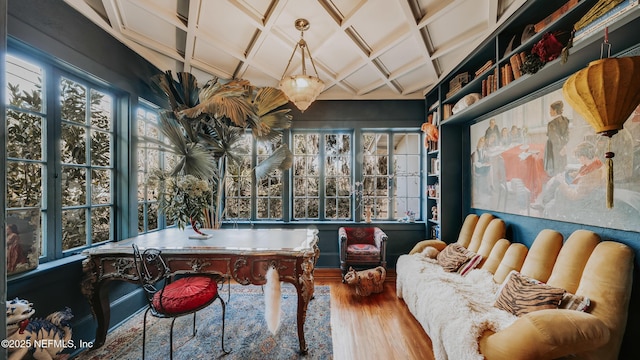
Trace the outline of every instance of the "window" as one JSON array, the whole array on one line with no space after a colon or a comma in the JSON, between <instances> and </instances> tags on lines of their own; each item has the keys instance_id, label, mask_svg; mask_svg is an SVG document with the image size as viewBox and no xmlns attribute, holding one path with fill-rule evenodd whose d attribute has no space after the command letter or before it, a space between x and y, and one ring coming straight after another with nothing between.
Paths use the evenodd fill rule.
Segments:
<instances>
[{"instance_id":1,"label":"window","mask_svg":"<svg viewBox=\"0 0 640 360\"><path fill-rule=\"evenodd\" d=\"M402 219L410 213L413 213L416 219L422 219L421 212L421 195L423 192L421 188L422 160L421 152L423 148L420 133L393 133L393 146L392 151L393 165L392 169L394 182L393 192L394 219Z\"/></svg>"},{"instance_id":2,"label":"window","mask_svg":"<svg viewBox=\"0 0 640 360\"><path fill-rule=\"evenodd\" d=\"M405 218L411 211L416 219L421 219L421 208L422 136L419 131L380 131L368 130L361 133L354 145L354 131L333 131L293 130L292 138L293 166L291 170L292 188L292 220L316 220L347 221L364 218L366 210L370 210L376 220L395 220ZM247 133L241 147L247 152L239 157L239 164L228 164L225 200L226 208L225 219L250 221L257 220L285 220L283 203L288 200L282 179L282 171L277 171L253 185L251 171L257 162L269 155L279 144L258 143ZM354 155L354 148L362 149Z\"/></svg>"},{"instance_id":3,"label":"window","mask_svg":"<svg viewBox=\"0 0 640 360\"><path fill-rule=\"evenodd\" d=\"M363 216L363 211L370 209L373 219L391 220L402 219L412 211L416 219L421 219L421 187L420 177L422 170L421 152L422 148L421 134L416 132L381 132L367 131L362 133L362 180L357 182L355 186L358 206L361 211L360 216Z\"/></svg>"},{"instance_id":4,"label":"window","mask_svg":"<svg viewBox=\"0 0 640 360\"><path fill-rule=\"evenodd\" d=\"M252 169L273 153L282 143L281 141L272 142L256 141L249 131L243 135L238 147L244 150L244 153L238 156L238 164L227 163L227 175L225 197L226 212L225 219L234 221L239 220L283 220L283 175L281 170L276 170L253 184L253 178ZM255 216L251 213L255 207Z\"/></svg>"},{"instance_id":5,"label":"window","mask_svg":"<svg viewBox=\"0 0 640 360\"><path fill-rule=\"evenodd\" d=\"M114 239L114 178L115 98L109 91L87 79L79 78L49 64L43 64L17 56L7 55L6 60L8 98L7 103L7 215L23 220L39 233L42 260L51 260L90 245Z\"/></svg>"},{"instance_id":6,"label":"window","mask_svg":"<svg viewBox=\"0 0 640 360\"><path fill-rule=\"evenodd\" d=\"M294 159L292 171L293 177L293 215L294 219L335 220L343 220L350 219L352 214L351 183L353 161L352 154L352 135L348 133L295 132L293 136L293 149Z\"/></svg>"},{"instance_id":7,"label":"window","mask_svg":"<svg viewBox=\"0 0 640 360\"><path fill-rule=\"evenodd\" d=\"M153 178L156 171L170 169L176 162L176 157L169 152L161 151L159 144L164 140L159 128L159 116L158 109L152 105L140 100L136 115L136 120L138 141L137 152L138 171L137 178L138 184L137 193L138 205L137 209L138 217L138 233L144 233L160 229L167 225L171 225L170 220L160 216L158 201L158 196L161 184Z\"/></svg>"}]
</instances>

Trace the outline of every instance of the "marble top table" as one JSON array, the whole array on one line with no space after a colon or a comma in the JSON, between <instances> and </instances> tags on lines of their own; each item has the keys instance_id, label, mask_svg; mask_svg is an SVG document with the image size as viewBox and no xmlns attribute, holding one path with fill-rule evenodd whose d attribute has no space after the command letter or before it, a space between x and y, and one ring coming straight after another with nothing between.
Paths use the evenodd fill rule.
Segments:
<instances>
[{"instance_id":1,"label":"marble top table","mask_svg":"<svg viewBox=\"0 0 640 360\"><path fill-rule=\"evenodd\" d=\"M181 230L172 228L98 246L84 251L82 292L88 300L98 323L94 348L104 345L110 317L110 306L106 284L111 281L139 282L134 265L132 244L137 244L141 251L150 248L159 248L172 274L212 274L224 280L232 278L240 284L264 285L266 272L271 266L277 270L281 281L293 284L297 291L298 300L297 319L298 335L301 353L307 353L307 347L304 336L304 325L308 303L312 297L314 284L313 271L319 255L317 229L204 229L203 232L213 235L207 239L189 239L189 235L195 234L192 230Z\"/></svg>"}]
</instances>

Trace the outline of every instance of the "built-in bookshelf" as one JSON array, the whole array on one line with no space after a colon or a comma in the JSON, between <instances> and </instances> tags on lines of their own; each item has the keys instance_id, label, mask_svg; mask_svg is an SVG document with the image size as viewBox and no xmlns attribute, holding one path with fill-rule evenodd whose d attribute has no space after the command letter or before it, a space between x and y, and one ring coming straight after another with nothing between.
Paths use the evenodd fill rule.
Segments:
<instances>
[{"instance_id":1,"label":"built-in bookshelf","mask_svg":"<svg viewBox=\"0 0 640 360\"><path fill-rule=\"evenodd\" d=\"M428 111L438 114L439 139L438 148L427 153L427 159L430 170L437 164L438 173L428 172L428 185L438 183L438 197L428 197L427 206L429 211L433 205L437 205L437 215L435 221L430 216L428 230L438 224L441 239L448 242L455 240L465 215L470 209L470 147L468 135L470 125L499 108L514 106L519 102L544 88L562 80L601 57L601 47L606 33L612 48L611 57L638 44L637 30L640 26L640 7L637 0L625 0L619 5L617 12L607 13L600 23L594 22L588 30L577 32L566 62L560 57L545 63L536 73L524 73L519 69L524 58L531 53L531 49L548 33L565 34L572 31L574 26L598 1L594 0L532 0L526 2L487 39L476 47L459 65L443 76L436 86L426 94L425 100ZM460 100L471 94L478 96L478 100L454 114L452 110ZM432 158L438 158L437 163L432 163ZM528 28L530 32L523 37Z\"/></svg>"}]
</instances>

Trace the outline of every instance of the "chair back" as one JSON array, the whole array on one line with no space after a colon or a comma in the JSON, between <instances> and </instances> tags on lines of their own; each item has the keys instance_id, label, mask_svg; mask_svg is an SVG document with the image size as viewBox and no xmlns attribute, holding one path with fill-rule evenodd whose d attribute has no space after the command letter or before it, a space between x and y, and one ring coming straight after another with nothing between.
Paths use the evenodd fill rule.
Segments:
<instances>
[{"instance_id":1,"label":"chair back","mask_svg":"<svg viewBox=\"0 0 640 360\"><path fill-rule=\"evenodd\" d=\"M375 227L345 227L345 231L347 236L347 245L362 244L366 244L375 245Z\"/></svg>"},{"instance_id":2,"label":"chair back","mask_svg":"<svg viewBox=\"0 0 640 360\"><path fill-rule=\"evenodd\" d=\"M155 285L162 280L166 280L170 274L170 270L161 255L161 251L159 249L151 248L145 250L141 253L137 245L133 243L134 259L134 263L138 278L141 285L145 292L150 305L152 304L153 297L157 292L162 290Z\"/></svg>"}]
</instances>

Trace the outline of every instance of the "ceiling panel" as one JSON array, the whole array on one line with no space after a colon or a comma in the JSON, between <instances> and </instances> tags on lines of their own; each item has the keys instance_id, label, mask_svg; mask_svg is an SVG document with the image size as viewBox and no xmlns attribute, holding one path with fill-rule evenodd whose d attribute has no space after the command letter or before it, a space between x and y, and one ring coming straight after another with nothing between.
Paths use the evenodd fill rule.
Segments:
<instances>
[{"instance_id":1,"label":"ceiling panel","mask_svg":"<svg viewBox=\"0 0 640 360\"><path fill-rule=\"evenodd\" d=\"M428 90L493 31L500 17L498 13L512 14L526 0L64 0L70 5L163 71L190 71L203 84L213 76L225 78L242 77L257 86L277 86L300 35L293 25L297 18L307 18L311 26L304 34L320 77L327 84L319 99L422 99ZM301 73L300 54L295 54L288 74ZM313 74L313 68L307 62L307 74Z\"/></svg>"}]
</instances>

